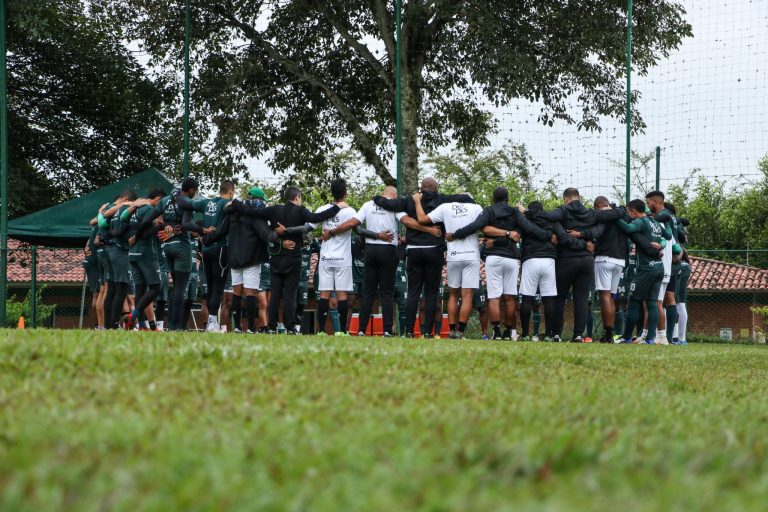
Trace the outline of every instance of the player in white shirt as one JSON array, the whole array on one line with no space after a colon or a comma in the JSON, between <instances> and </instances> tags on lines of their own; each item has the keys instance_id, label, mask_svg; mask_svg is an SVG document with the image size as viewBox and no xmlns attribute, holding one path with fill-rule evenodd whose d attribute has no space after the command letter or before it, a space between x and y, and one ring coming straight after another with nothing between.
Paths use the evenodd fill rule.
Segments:
<instances>
[{"instance_id":1,"label":"player in white shirt","mask_svg":"<svg viewBox=\"0 0 768 512\"><path fill-rule=\"evenodd\" d=\"M332 230L332 235L338 236L364 223L369 231L376 233L376 238L367 240L365 250L365 277L359 321L358 336L364 336L368 326L376 293L380 294L383 322L383 335L388 338L393 332L395 281L396 272L399 261L396 250L398 221L406 215L401 212L395 213L376 206L372 200L365 203L354 216L338 227ZM388 199L397 199L397 191L395 187L387 186L381 194Z\"/></svg>"},{"instance_id":2,"label":"player in white shirt","mask_svg":"<svg viewBox=\"0 0 768 512\"><path fill-rule=\"evenodd\" d=\"M447 276L449 291L448 316L452 339L463 339L467 322L472 311L473 297L474 290L480 287L480 250L477 232L463 239L448 242L447 259ZM473 203L443 203L436 208L427 215L421 204L421 195L417 193L414 197L419 222L423 224L438 223L444 223L446 233L453 233L475 221L483 210L481 206ZM463 297L461 311L457 311L459 296Z\"/></svg>"}]
</instances>

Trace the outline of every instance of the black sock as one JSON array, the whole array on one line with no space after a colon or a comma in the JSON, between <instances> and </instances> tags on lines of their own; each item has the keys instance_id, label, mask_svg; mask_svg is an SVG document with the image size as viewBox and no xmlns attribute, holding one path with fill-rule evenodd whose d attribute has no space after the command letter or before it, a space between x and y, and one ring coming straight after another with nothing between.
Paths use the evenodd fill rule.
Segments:
<instances>
[{"instance_id":1,"label":"black sock","mask_svg":"<svg viewBox=\"0 0 768 512\"><path fill-rule=\"evenodd\" d=\"M233 319L234 325L235 330L241 330L241 315L242 301L242 297L238 295L233 295L232 299L231 310L231 314Z\"/></svg>"},{"instance_id":2,"label":"black sock","mask_svg":"<svg viewBox=\"0 0 768 512\"><path fill-rule=\"evenodd\" d=\"M449 323L449 328L451 332L455 332L456 330L456 324L452 323Z\"/></svg>"},{"instance_id":3,"label":"black sock","mask_svg":"<svg viewBox=\"0 0 768 512\"><path fill-rule=\"evenodd\" d=\"M156 322L157 321L151 320L149 322L149 326L150 330L155 331L157 327Z\"/></svg>"},{"instance_id":4,"label":"black sock","mask_svg":"<svg viewBox=\"0 0 768 512\"><path fill-rule=\"evenodd\" d=\"M295 324L299 326L303 326L303 318L305 306L304 304L298 304L296 309L295 318Z\"/></svg>"},{"instance_id":5,"label":"black sock","mask_svg":"<svg viewBox=\"0 0 768 512\"><path fill-rule=\"evenodd\" d=\"M164 321L166 310L166 301L158 300L155 306L155 310L156 322L160 322Z\"/></svg>"},{"instance_id":6,"label":"black sock","mask_svg":"<svg viewBox=\"0 0 768 512\"><path fill-rule=\"evenodd\" d=\"M348 319L349 309L347 300L339 300L337 308L339 315L339 320L341 332L347 332L348 324Z\"/></svg>"},{"instance_id":7,"label":"black sock","mask_svg":"<svg viewBox=\"0 0 768 512\"><path fill-rule=\"evenodd\" d=\"M458 326L458 330L460 333L464 333L465 330L467 325L465 322L459 322Z\"/></svg>"},{"instance_id":8,"label":"black sock","mask_svg":"<svg viewBox=\"0 0 768 512\"><path fill-rule=\"evenodd\" d=\"M317 332L325 332L326 324L327 317L329 309L329 299L320 298L318 301L318 319Z\"/></svg>"},{"instance_id":9,"label":"black sock","mask_svg":"<svg viewBox=\"0 0 768 512\"><path fill-rule=\"evenodd\" d=\"M254 332L256 331L256 324L257 298L254 296L245 296L245 307L247 319L248 329L249 331Z\"/></svg>"}]
</instances>

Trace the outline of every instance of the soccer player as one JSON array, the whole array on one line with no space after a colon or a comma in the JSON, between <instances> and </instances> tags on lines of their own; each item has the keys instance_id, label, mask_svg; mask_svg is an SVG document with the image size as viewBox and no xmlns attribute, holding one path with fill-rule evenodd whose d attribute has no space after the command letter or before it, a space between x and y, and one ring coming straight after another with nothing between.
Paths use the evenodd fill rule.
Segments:
<instances>
[{"instance_id":1,"label":"soccer player","mask_svg":"<svg viewBox=\"0 0 768 512\"><path fill-rule=\"evenodd\" d=\"M678 316L677 327L677 336L673 338L673 343L679 345L687 345L686 337L687 335L687 326L688 318L686 302L687 302L687 290L689 281L691 274L691 267L689 257L687 251L683 249L681 260L680 271L676 300Z\"/></svg>"},{"instance_id":2,"label":"soccer player","mask_svg":"<svg viewBox=\"0 0 768 512\"><path fill-rule=\"evenodd\" d=\"M362 301L364 291L366 270L365 255L367 248L366 238L353 234L351 240L352 267L353 283L353 289L348 295L349 308L352 313L348 319L348 325L354 313L357 312L360 320ZM358 328L358 333L362 330Z\"/></svg>"},{"instance_id":3,"label":"soccer player","mask_svg":"<svg viewBox=\"0 0 768 512\"><path fill-rule=\"evenodd\" d=\"M130 217L129 259L132 272L137 291L137 298L135 307L131 314L131 324L135 326L145 311L150 321L149 326L151 330L156 330L157 326L154 313L151 305L161 292L160 279L161 278L155 241L159 225L146 230L141 238L137 238L135 235L146 216L150 214L156 207L165 194L162 190L154 189L147 196L148 202L135 210Z\"/></svg>"},{"instance_id":4,"label":"soccer player","mask_svg":"<svg viewBox=\"0 0 768 512\"><path fill-rule=\"evenodd\" d=\"M374 200L374 204L390 211L407 213L399 220L406 228L408 284L406 336L413 337L420 296L423 287L425 294L425 314L422 321L431 330L434 325L445 250L445 241L441 236L442 230L440 226L421 225L416 218L417 213L413 195L395 199L389 199L378 195ZM426 215L443 203L475 203L467 194L445 195L439 193L437 180L429 177L422 180L420 190L422 207ZM424 332L424 337L431 337L431 332Z\"/></svg>"},{"instance_id":5,"label":"soccer player","mask_svg":"<svg viewBox=\"0 0 768 512\"><path fill-rule=\"evenodd\" d=\"M102 286L100 280L99 266L97 258L97 248L94 241L98 230L98 226L93 226L91 232L91 234L84 248L84 258L82 263L86 276L88 287L92 295L92 309L96 315L96 322L95 329L103 328L103 308L99 308L100 296L102 290Z\"/></svg>"},{"instance_id":6,"label":"soccer player","mask_svg":"<svg viewBox=\"0 0 768 512\"><path fill-rule=\"evenodd\" d=\"M228 271L228 259L226 237L221 237L209 243L204 242L202 254L205 280L207 287L207 292L205 297L208 310L208 319L205 330L210 333L220 331L218 315L222 300ZM233 199L235 190L234 183L230 180L223 180L219 187L219 196L215 198L208 198L200 200L194 202L194 210L203 213L203 228L214 227L220 224L224 215L224 207Z\"/></svg>"},{"instance_id":7,"label":"soccer player","mask_svg":"<svg viewBox=\"0 0 768 512\"><path fill-rule=\"evenodd\" d=\"M271 270L270 259L269 257L262 263L261 268L260 285L257 294L257 299L259 332L268 333L268 306L271 294Z\"/></svg>"},{"instance_id":8,"label":"soccer player","mask_svg":"<svg viewBox=\"0 0 768 512\"><path fill-rule=\"evenodd\" d=\"M309 296L309 285L312 254L319 254L320 250L320 244L309 232L305 237L303 246L301 249L301 273L298 290L297 304L294 329L297 334L301 334L302 330L304 310L308 302Z\"/></svg>"},{"instance_id":9,"label":"soccer player","mask_svg":"<svg viewBox=\"0 0 768 512\"><path fill-rule=\"evenodd\" d=\"M155 305L155 313L157 328L158 331L164 331L164 325L168 302L170 289L169 270L167 260L160 241L156 236L151 238L153 247L156 254L159 271L160 283L160 292ZM162 226L162 216L155 221L155 224Z\"/></svg>"},{"instance_id":10,"label":"soccer player","mask_svg":"<svg viewBox=\"0 0 768 512\"><path fill-rule=\"evenodd\" d=\"M656 344L669 345L666 329L667 321L674 325L676 319L676 307L674 293L676 279L672 272L674 253L679 251L674 235L676 231L676 222L673 215L665 208L664 195L661 191L651 191L646 196L646 202L655 219L662 226L664 239L670 241L662 252L663 256L664 275L657 303L658 313L658 336ZM665 304L672 305L665 310Z\"/></svg>"},{"instance_id":11,"label":"soccer player","mask_svg":"<svg viewBox=\"0 0 768 512\"><path fill-rule=\"evenodd\" d=\"M419 223L426 225L438 223L444 223L448 242L447 261L447 269L449 293L448 312L451 339L464 339L466 326L472 310L472 301L474 290L479 288L480 276L480 252L478 235L476 231L462 239L455 239L452 234L475 221L483 211L482 207L474 203L463 203L453 202L441 204L428 214L424 211L421 194L415 194L414 199ZM458 300L460 295L464 301L460 312L458 309Z\"/></svg>"},{"instance_id":12,"label":"soccer player","mask_svg":"<svg viewBox=\"0 0 768 512\"><path fill-rule=\"evenodd\" d=\"M377 233L377 238L367 241L363 265L365 278L359 322L358 336L365 336L373 306L374 299L379 293L382 310L384 337L391 337L393 332L394 304L397 266L400 261L397 254L397 221L406 215L401 212L396 214L376 206L372 200L365 203L350 219L333 230L336 236L348 230L364 224L368 230ZM388 185L382 192L383 197L394 200L397 196L397 189Z\"/></svg>"},{"instance_id":13,"label":"soccer player","mask_svg":"<svg viewBox=\"0 0 768 512\"><path fill-rule=\"evenodd\" d=\"M397 253L398 259L395 280L395 294L394 301L397 306L398 324L398 333L401 337L405 336L406 330L406 310L408 286L405 244L403 238L397 246Z\"/></svg>"},{"instance_id":14,"label":"soccer player","mask_svg":"<svg viewBox=\"0 0 768 512\"><path fill-rule=\"evenodd\" d=\"M549 241L552 235L552 231L545 231L529 221L516 208L509 206L509 195L506 187L497 187L493 193L493 204L485 209L474 221L453 233L446 234L446 238L449 242L453 239L461 240L481 229L485 233L486 279L488 294L488 312L493 328L492 340L500 339L511 340L513 336L512 332L515 328L516 301L518 293L518 279L520 268L520 249L517 244L523 232L530 236ZM503 295L505 300L505 330L503 334L500 329L501 316L500 311L500 303Z\"/></svg>"},{"instance_id":15,"label":"soccer player","mask_svg":"<svg viewBox=\"0 0 768 512\"><path fill-rule=\"evenodd\" d=\"M653 344L659 314L656 303L664 275L661 251L666 246L662 228L655 220L647 216L645 212L646 205L642 200L636 199L627 204L627 212L632 221L628 223L622 219L618 221L619 228L626 233L641 233L658 252L654 257L641 250L637 252L638 261L634 277L630 285L629 297L630 301L623 336L621 342L627 343L631 342L632 331L641 313L642 303L646 303L648 314L648 334L644 342Z\"/></svg>"},{"instance_id":16,"label":"soccer player","mask_svg":"<svg viewBox=\"0 0 768 512\"><path fill-rule=\"evenodd\" d=\"M556 250L554 242L557 237L531 236L526 236L522 238L521 249L522 266L520 289L522 300L520 311L521 328L523 341L530 341L529 330L531 315L537 300L543 305L545 320L544 341L559 341L556 301L557 297L556 274ZM528 209L524 214L527 220L536 225L540 229L550 234L554 233L554 227L551 221L538 214L544 211L541 202L535 201L528 204Z\"/></svg>"},{"instance_id":17,"label":"soccer player","mask_svg":"<svg viewBox=\"0 0 768 512\"><path fill-rule=\"evenodd\" d=\"M308 222L319 223L335 216L343 206L345 209L348 205L344 202L337 203L319 213L313 213L301 205L302 199L300 190L294 187L289 187L283 192L284 204L259 209L250 207L238 201L233 201L233 206L239 212L269 221L271 227L281 233L280 252L271 256L271 281L272 291L269 304L269 331L276 331L278 321L280 302L284 301L284 325L295 325L298 287L301 276L301 249L303 245L304 227ZM295 334L294 330L288 329L287 334Z\"/></svg>"},{"instance_id":18,"label":"soccer player","mask_svg":"<svg viewBox=\"0 0 768 512\"><path fill-rule=\"evenodd\" d=\"M558 299L556 317L558 322L557 335L562 336L565 303L569 291L573 288L574 327L572 342L582 342L585 329L588 310L587 298L594 278L594 240L583 240L570 236L567 231L584 231L591 228L592 237L597 240L602 234L603 223L616 221L621 215L621 211L612 209L596 211L587 208L581 203L579 191L575 188L567 188L563 194L563 205L550 212L543 212L538 214L552 222L562 226L563 230L557 230L558 239L556 271Z\"/></svg>"},{"instance_id":19,"label":"soccer player","mask_svg":"<svg viewBox=\"0 0 768 512\"><path fill-rule=\"evenodd\" d=\"M184 309L185 295L192 267L192 255L193 247L189 233L208 234L215 231L215 227L204 228L193 221L194 205L192 200L197 194L199 187L198 181L193 178L187 178L181 183L181 187L162 199L154 210L145 216L135 235L137 239L142 238L145 231L150 229L156 217L162 216L165 224L164 230L158 233L161 239L163 249L173 281L173 290L170 302L170 315L169 330L178 330L182 328Z\"/></svg>"}]
</instances>

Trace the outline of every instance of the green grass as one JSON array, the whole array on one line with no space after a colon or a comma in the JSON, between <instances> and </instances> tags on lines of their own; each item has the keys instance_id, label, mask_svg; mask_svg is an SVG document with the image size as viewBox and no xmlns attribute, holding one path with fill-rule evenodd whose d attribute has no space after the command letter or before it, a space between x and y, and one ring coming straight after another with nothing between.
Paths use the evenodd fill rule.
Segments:
<instances>
[{"instance_id":1,"label":"green grass","mask_svg":"<svg viewBox=\"0 0 768 512\"><path fill-rule=\"evenodd\" d=\"M0 510L8 510L434 510L764 510L768 501L768 350L763 346L695 345L684 347L578 345L533 343L185 335L44 331L0 331Z\"/></svg>"}]
</instances>

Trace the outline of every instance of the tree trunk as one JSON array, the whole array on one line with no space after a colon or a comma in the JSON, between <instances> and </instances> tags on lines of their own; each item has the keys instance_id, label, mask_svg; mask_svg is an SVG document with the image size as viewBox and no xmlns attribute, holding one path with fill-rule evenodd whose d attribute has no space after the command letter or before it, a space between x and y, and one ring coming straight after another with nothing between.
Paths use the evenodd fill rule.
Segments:
<instances>
[{"instance_id":1,"label":"tree trunk","mask_svg":"<svg viewBox=\"0 0 768 512\"><path fill-rule=\"evenodd\" d=\"M410 71L403 65L402 76L402 140L403 162L403 177L402 192L407 195L416 192L419 187L419 170L418 166L419 160L418 131L420 112L415 84L416 83Z\"/></svg>"}]
</instances>

